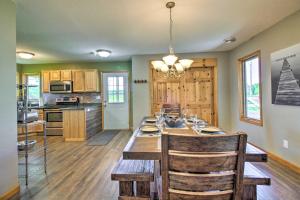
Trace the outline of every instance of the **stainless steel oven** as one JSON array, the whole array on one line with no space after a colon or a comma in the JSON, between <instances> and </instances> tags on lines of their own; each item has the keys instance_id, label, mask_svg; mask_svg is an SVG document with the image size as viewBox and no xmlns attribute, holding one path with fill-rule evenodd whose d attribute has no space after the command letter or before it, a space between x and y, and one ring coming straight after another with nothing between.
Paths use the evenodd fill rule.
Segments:
<instances>
[{"instance_id":1,"label":"stainless steel oven","mask_svg":"<svg viewBox=\"0 0 300 200\"><path fill-rule=\"evenodd\" d=\"M73 87L72 89L73 85L72 87L72 81L51 81L50 84L50 93L72 93Z\"/></svg>"},{"instance_id":2,"label":"stainless steel oven","mask_svg":"<svg viewBox=\"0 0 300 200\"><path fill-rule=\"evenodd\" d=\"M63 135L63 111L59 109L45 109L45 115L46 127L46 131L47 135Z\"/></svg>"}]
</instances>

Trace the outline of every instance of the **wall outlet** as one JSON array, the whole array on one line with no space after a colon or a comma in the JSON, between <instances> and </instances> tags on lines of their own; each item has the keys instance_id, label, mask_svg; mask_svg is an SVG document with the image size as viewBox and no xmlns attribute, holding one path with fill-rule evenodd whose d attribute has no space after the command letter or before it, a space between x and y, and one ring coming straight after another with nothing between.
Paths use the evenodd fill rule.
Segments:
<instances>
[{"instance_id":1,"label":"wall outlet","mask_svg":"<svg viewBox=\"0 0 300 200\"><path fill-rule=\"evenodd\" d=\"M284 139L283 142L283 147L287 149L288 149L288 140Z\"/></svg>"}]
</instances>

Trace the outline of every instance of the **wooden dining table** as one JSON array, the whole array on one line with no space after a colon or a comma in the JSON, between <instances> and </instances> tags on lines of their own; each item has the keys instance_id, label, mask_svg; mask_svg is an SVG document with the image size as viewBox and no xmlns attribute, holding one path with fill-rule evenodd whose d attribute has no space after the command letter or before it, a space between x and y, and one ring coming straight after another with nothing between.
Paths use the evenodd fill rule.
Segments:
<instances>
[{"instance_id":1,"label":"wooden dining table","mask_svg":"<svg viewBox=\"0 0 300 200\"><path fill-rule=\"evenodd\" d=\"M161 150L161 136L157 135L149 136L141 135L140 127L143 126L147 117L145 117L141 122L138 128L136 128L134 132L129 141L125 147L123 151L123 159L138 160L161 160L162 155ZM249 143L247 143L246 152L246 162L267 162L267 154L263 151ZM164 132L181 133L194 135L198 133L192 129L191 125L186 125L186 128L164 128L163 130ZM224 131L225 134L233 134L228 132Z\"/></svg>"}]
</instances>

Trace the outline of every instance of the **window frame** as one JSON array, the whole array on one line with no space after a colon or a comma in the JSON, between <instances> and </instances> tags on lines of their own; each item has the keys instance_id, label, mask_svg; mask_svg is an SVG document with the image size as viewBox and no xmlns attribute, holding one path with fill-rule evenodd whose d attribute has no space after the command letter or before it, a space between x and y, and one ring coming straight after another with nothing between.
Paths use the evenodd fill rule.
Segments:
<instances>
[{"instance_id":1,"label":"window frame","mask_svg":"<svg viewBox=\"0 0 300 200\"><path fill-rule=\"evenodd\" d=\"M259 126L263 126L263 122L262 103L262 89L261 70L261 54L260 50L258 50L254 52L243 57L238 59L238 81L239 101L239 115L240 121L246 122L255 125ZM259 77L259 92L260 112L260 120L253 118L247 117L245 114L245 102L244 75L244 65L245 61L255 57L258 57L258 63L259 71L258 69Z\"/></svg>"},{"instance_id":2,"label":"window frame","mask_svg":"<svg viewBox=\"0 0 300 200\"><path fill-rule=\"evenodd\" d=\"M40 102L41 100L42 89L41 87L42 81L41 74L39 73L23 73L22 78L22 83L25 84L27 83L28 77L29 76L38 76L39 78L39 98L37 99L29 99L29 95L28 98L29 103L31 101L36 101Z\"/></svg>"}]
</instances>

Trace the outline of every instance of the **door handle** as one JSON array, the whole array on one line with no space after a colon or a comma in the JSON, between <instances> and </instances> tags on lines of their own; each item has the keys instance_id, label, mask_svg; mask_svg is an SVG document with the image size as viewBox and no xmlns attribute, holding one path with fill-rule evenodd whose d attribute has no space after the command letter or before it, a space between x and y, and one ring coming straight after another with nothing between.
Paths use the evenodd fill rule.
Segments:
<instances>
[{"instance_id":1,"label":"door handle","mask_svg":"<svg viewBox=\"0 0 300 200\"><path fill-rule=\"evenodd\" d=\"M105 107L107 106L107 102L105 100L103 103L104 108Z\"/></svg>"}]
</instances>

